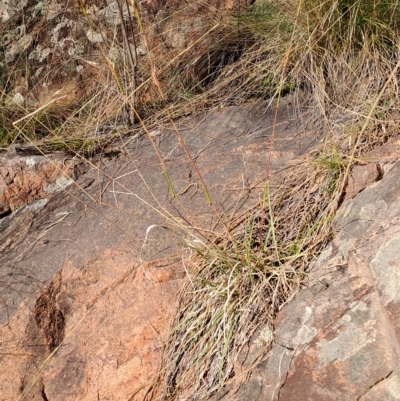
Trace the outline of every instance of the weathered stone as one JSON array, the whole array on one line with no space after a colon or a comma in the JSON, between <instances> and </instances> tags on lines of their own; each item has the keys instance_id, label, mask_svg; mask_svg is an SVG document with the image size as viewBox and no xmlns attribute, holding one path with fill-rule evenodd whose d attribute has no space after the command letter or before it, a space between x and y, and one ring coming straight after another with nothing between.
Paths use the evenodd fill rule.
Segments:
<instances>
[{"instance_id":1,"label":"weathered stone","mask_svg":"<svg viewBox=\"0 0 400 401\"><path fill-rule=\"evenodd\" d=\"M75 179L78 186L71 186L19 209L0 220L1 286L0 315L1 361L2 367L0 393L7 399L14 399L43 366L43 370L26 399L45 397L50 400L143 399L156 371L179 291L185 279L185 271L180 263L182 236L189 239L193 233L184 229L186 223L207 230L215 228L215 216L208 203L194 172L171 129L162 126L153 137L163 157L177 196L172 198L159 161L148 141L140 138L120 147L124 154L113 160L92 159L98 167ZM227 386L225 399L244 400L346 400L399 399L399 375L400 297L397 290L399 286L400 212L400 161L390 165L398 155L384 150L375 150L373 162L382 165L383 178L368 184L355 197L344 202L335 222L337 234L331 245L322 253L310 272L310 284L280 311L275 324L274 343L266 359L249 375L249 366L263 354L263 339L271 333L268 326L251 340L248 351L237 360L234 380ZM257 199L261 190L257 185L264 179L270 129L272 118L261 103L237 108L228 108L181 122L180 132L196 162L216 208L227 213ZM275 172L303 154L319 140L313 133L299 135L290 121L290 98L286 98L280 112L281 123L277 132L271 168ZM19 169L4 168L12 182ZM28 157L23 163L26 169L36 166ZM42 192L52 192L47 180Z\"/></svg>"},{"instance_id":2,"label":"weathered stone","mask_svg":"<svg viewBox=\"0 0 400 401\"><path fill-rule=\"evenodd\" d=\"M60 108L65 110L78 104L83 99L91 99L94 93L98 93L102 83L109 88L112 83L108 78L110 61L118 70L127 58L126 45L121 25L121 18L116 1L95 0L90 2L66 2L59 0L27 1L8 0L0 3L0 34L4 51L0 53L0 66L4 65L2 80L7 83L4 99L9 104L16 103L29 108L50 105L53 112ZM170 59L186 49L210 28L209 22L217 13L234 7L231 0L211 0L207 5L184 1L149 0L140 2L141 17L150 49L146 49L145 42L139 32L134 10L132 6L127 7L124 1L119 2L125 24L125 30L132 49L136 48L138 55L143 55L149 50L160 59ZM148 79L140 75L138 67L139 80ZM113 43L108 47L103 44ZM147 66L142 70L149 71Z\"/></svg>"},{"instance_id":3,"label":"weathered stone","mask_svg":"<svg viewBox=\"0 0 400 401\"><path fill-rule=\"evenodd\" d=\"M207 237L207 230L214 230L217 223L214 211L209 205L193 168L178 141L175 132L168 127L159 127L159 135L152 137L156 142L174 186L176 197L172 198L160 162L148 140L142 137L120 144L120 156L111 160L103 159L100 154L90 162L96 167L75 180L76 184L21 208L0 220L0 342L0 393L4 399L16 399L43 366L43 371L25 399L71 400L142 400L157 370L162 350L181 287L186 276L181 260L185 240ZM180 122L180 134L191 152L207 186L214 206L227 216L258 199L264 187L258 184L264 178L273 114L265 110L266 104L262 102L236 108L227 108ZM271 169L278 170L306 152L318 139L315 133L300 134L292 120L290 98L282 101Z\"/></svg>"},{"instance_id":4,"label":"weathered stone","mask_svg":"<svg viewBox=\"0 0 400 401\"><path fill-rule=\"evenodd\" d=\"M229 393L225 399L244 400L342 400L400 400L399 383L400 298L398 289L400 285L400 230L398 226L400 219L400 161L392 165L386 164L382 180L371 184L351 200L345 201L338 213L335 223L337 234L331 245L323 252L310 273L310 286L299 293L293 301L286 305L278 315L275 325L275 337L273 346L265 361L258 365L248 382L236 395ZM373 152L384 164L390 156L392 161L399 155L394 151L390 154L387 147ZM256 350L254 343L250 348Z\"/></svg>"},{"instance_id":5,"label":"weathered stone","mask_svg":"<svg viewBox=\"0 0 400 401\"><path fill-rule=\"evenodd\" d=\"M359 398L360 401L374 401L379 400L392 401L396 401L400 399L400 384L398 376L393 376L389 375L389 376L369 389L366 394Z\"/></svg>"},{"instance_id":6,"label":"weathered stone","mask_svg":"<svg viewBox=\"0 0 400 401\"><path fill-rule=\"evenodd\" d=\"M73 183L73 180L78 178L78 163L62 154L58 157L52 156L48 157L40 156L16 157L3 161L0 165L0 216L15 210L36 200L46 198L51 194L59 191Z\"/></svg>"},{"instance_id":7,"label":"weathered stone","mask_svg":"<svg viewBox=\"0 0 400 401\"><path fill-rule=\"evenodd\" d=\"M346 189L346 193L345 200L352 199L360 192L376 181L380 179L383 174L382 168L379 164L375 163L370 163L363 166L355 166L352 171L349 180L348 185Z\"/></svg>"}]
</instances>

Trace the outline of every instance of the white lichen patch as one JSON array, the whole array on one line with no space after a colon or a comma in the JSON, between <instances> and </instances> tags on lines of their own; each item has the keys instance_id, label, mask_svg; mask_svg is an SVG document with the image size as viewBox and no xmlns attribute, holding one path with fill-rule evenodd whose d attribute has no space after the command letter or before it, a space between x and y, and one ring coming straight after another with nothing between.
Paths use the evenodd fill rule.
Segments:
<instances>
[{"instance_id":1,"label":"white lichen patch","mask_svg":"<svg viewBox=\"0 0 400 401\"><path fill-rule=\"evenodd\" d=\"M307 306L306 305L305 321L309 320L313 313L313 311L311 307Z\"/></svg>"},{"instance_id":2,"label":"white lichen patch","mask_svg":"<svg viewBox=\"0 0 400 401\"><path fill-rule=\"evenodd\" d=\"M2 0L4 1L0 1L0 15L3 22L7 21L15 15L18 11L22 11L25 6L27 5L27 0Z\"/></svg>"},{"instance_id":3,"label":"white lichen patch","mask_svg":"<svg viewBox=\"0 0 400 401\"><path fill-rule=\"evenodd\" d=\"M274 336L273 335L273 330L267 325L261 330L258 336L254 342L254 344L260 347L264 347L269 345L273 340Z\"/></svg>"},{"instance_id":4,"label":"white lichen patch","mask_svg":"<svg viewBox=\"0 0 400 401\"><path fill-rule=\"evenodd\" d=\"M115 1L109 3L109 5L98 12L98 18L103 21L111 25L115 25L120 24L120 17L117 4ZM129 12L124 2L121 2L121 5L123 17L124 20L129 20L129 16L135 15L133 8L129 5Z\"/></svg>"},{"instance_id":5,"label":"white lichen patch","mask_svg":"<svg viewBox=\"0 0 400 401\"><path fill-rule=\"evenodd\" d=\"M58 3L54 1L53 1L49 3L51 4L47 4L41 9L40 10L42 14L46 14L46 19L48 20L52 20L62 13L63 11L63 5Z\"/></svg>"},{"instance_id":6,"label":"white lichen patch","mask_svg":"<svg viewBox=\"0 0 400 401\"><path fill-rule=\"evenodd\" d=\"M388 206L386 202L382 199L380 199L373 202L364 204L361 208L359 215L360 218L367 219L374 221L378 211L382 216L386 211Z\"/></svg>"},{"instance_id":7,"label":"white lichen patch","mask_svg":"<svg viewBox=\"0 0 400 401\"><path fill-rule=\"evenodd\" d=\"M46 59L49 54L51 53L51 49L49 48L45 48L40 44L38 44L36 48L29 54L28 59L35 59L41 62L45 59ZM38 73L35 73L35 77L37 74Z\"/></svg>"},{"instance_id":8,"label":"white lichen patch","mask_svg":"<svg viewBox=\"0 0 400 401\"><path fill-rule=\"evenodd\" d=\"M131 44L130 43L131 50L133 53L133 54L137 53L138 56L143 56L147 54L147 50L144 44L140 44L135 50L135 47Z\"/></svg>"},{"instance_id":9,"label":"white lichen patch","mask_svg":"<svg viewBox=\"0 0 400 401\"><path fill-rule=\"evenodd\" d=\"M29 47L33 40L33 39L32 35L26 35L17 40L12 40L12 44L8 46L5 52L5 61L8 63L12 62L18 54L24 51Z\"/></svg>"},{"instance_id":10,"label":"white lichen patch","mask_svg":"<svg viewBox=\"0 0 400 401\"><path fill-rule=\"evenodd\" d=\"M78 42L74 42L74 46L73 46L68 49L68 53L71 57L75 57L83 54L84 52L84 47L81 43L77 41Z\"/></svg>"},{"instance_id":11,"label":"white lichen patch","mask_svg":"<svg viewBox=\"0 0 400 401\"><path fill-rule=\"evenodd\" d=\"M400 399L400 384L398 376L394 375L390 378L389 378L385 384L388 391L391 396L395 399Z\"/></svg>"},{"instance_id":12,"label":"white lichen patch","mask_svg":"<svg viewBox=\"0 0 400 401\"><path fill-rule=\"evenodd\" d=\"M310 306L305 306L303 315L298 317L302 326L297 332L295 336L292 336L289 332L286 340L288 344L292 344L294 346L302 345L308 343L317 335L318 331L313 325L314 319L314 309Z\"/></svg>"},{"instance_id":13,"label":"white lichen patch","mask_svg":"<svg viewBox=\"0 0 400 401\"><path fill-rule=\"evenodd\" d=\"M43 1L39 0L35 5L33 14L35 17L38 13L43 16L48 14L48 10L51 5L57 4L56 2L52 1L51 0L49 5L49 1Z\"/></svg>"},{"instance_id":14,"label":"white lichen patch","mask_svg":"<svg viewBox=\"0 0 400 401\"><path fill-rule=\"evenodd\" d=\"M103 36L101 35L102 34L94 31L95 30L89 29L88 30L86 33L86 35L88 39L91 43L100 43L104 41Z\"/></svg>"},{"instance_id":15,"label":"white lichen patch","mask_svg":"<svg viewBox=\"0 0 400 401\"><path fill-rule=\"evenodd\" d=\"M60 31L64 28L69 29L73 28L74 24L74 22L67 19L66 19L56 25L52 32L51 41L51 42L57 46L62 47L63 41L67 38L61 39L59 39L59 35Z\"/></svg>"},{"instance_id":16,"label":"white lichen patch","mask_svg":"<svg viewBox=\"0 0 400 401\"><path fill-rule=\"evenodd\" d=\"M48 184L45 190L47 193L52 194L66 188L67 187L73 183L73 181L71 178L64 176L62 176L57 179L55 183L52 183Z\"/></svg>"},{"instance_id":17,"label":"white lichen patch","mask_svg":"<svg viewBox=\"0 0 400 401\"><path fill-rule=\"evenodd\" d=\"M25 99L23 95L19 92L15 93L12 99L12 103L18 105L23 105L25 101Z\"/></svg>"},{"instance_id":18,"label":"white lichen patch","mask_svg":"<svg viewBox=\"0 0 400 401\"><path fill-rule=\"evenodd\" d=\"M34 158L32 157L28 157L30 158L27 158L25 162L27 166L31 167L35 165L36 163Z\"/></svg>"},{"instance_id":19,"label":"white lichen patch","mask_svg":"<svg viewBox=\"0 0 400 401\"><path fill-rule=\"evenodd\" d=\"M18 44L21 50L24 51L29 48L33 40L33 38L32 34L29 34L22 37L18 40Z\"/></svg>"},{"instance_id":20,"label":"white lichen patch","mask_svg":"<svg viewBox=\"0 0 400 401\"><path fill-rule=\"evenodd\" d=\"M39 67L35 72L34 77L37 78L38 78L43 71L44 69L44 67Z\"/></svg>"},{"instance_id":21,"label":"white lichen patch","mask_svg":"<svg viewBox=\"0 0 400 401\"><path fill-rule=\"evenodd\" d=\"M68 49L68 54L72 57L74 57L82 55L84 51L84 46L77 40L73 37L72 32L76 31L77 27L77 22L70 20L66 19L61 22L57 24L52 33L50 41L54 44L54 47L63 50ZM71 34L66 35L64 31L70 32Z\"/></svg>"},{"instance_id":22,"label":"white lichen patch","mask_svg":"<svg viewBox=\"0 0 400 401\"><path fill-rule=\"evenodd\" d=\"M367 344L368 339L366 333L360 328L353 325L348 325L345 330L332 340L327 340L323 339L318 342L318 346L320 350L319 355L321 362L325 365L334 360L345 361L355 354Z\"/></svg>"},{"instance_id":23,"label":"white lichen patch","mask_svg":"<svg viewBox=\"0 0 400 401\"><path fill-rule=\"evenodd\" d=\"M400 286L400 236L398 236L393 238L381 246L376 254L374 259L371 261L370 266L372 272L377 281L379 290L386 304L392 302L400 302L400 294L399 290Z\"/></svg>"},{"instance_id":24,"label":"white lichen patch","mask_svg":"<svg viewBox=\"0 0 400 401\"><path fill-rule=\"evenodd\" d=\"M310 342L317 334L318 332L316 328L311 326L305 325L300 328L300 329L297 333L297 334L294 340L294 344L299 345L305 344Z\"/></svg>"},{"instance_id":25,"label":"white lichen patch","mask_svg":"<svg viewBox=\"0 0 400 401\"><path fill-rule=\"evenodd\" d=\"M364 302L358 302L353 308L333 325L332 329L335 335L333 339L321 339L317 344L319 351L319 357L322 364L325 365L335 360L345 361L357 354L363 349L370 344L376 342L377 332L376 325L376 321L371 315L372 310L368 308Z\"/></svg>"},{"instance_id":26,"label":"white lichen patch","mask_svg":"<svg viewBox=\"0 0 400 401\"><path fill-rule=\"evenodd\" d=\"M46 204L48 203L48 199L40 199L27 206L27 208L36 212L37 212L43 209Z\"/></svg>"}]
</instances>

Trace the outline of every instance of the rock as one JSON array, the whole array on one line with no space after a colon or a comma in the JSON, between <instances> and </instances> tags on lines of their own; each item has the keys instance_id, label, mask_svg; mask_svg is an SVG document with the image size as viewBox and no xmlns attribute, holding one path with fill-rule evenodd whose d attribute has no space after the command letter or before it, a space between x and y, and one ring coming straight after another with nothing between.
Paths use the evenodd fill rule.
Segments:
<instances>
[{"instance_id":1,"label":"rock","mask_svg":"<svg viewBox=\"0 0 400 401\"><path fill-rule=\"evenodd\" d=\"M23 389L31 389L24 399L71 400L110 400L143 399L157 371L179 292L187 277L181 261L185 241L193 235L204 239L204 232L185 229L185 223L206 230L215 229L215 217L173 130L168 126L159 128L151 138L156 141L175 189L176 198L172 198L159 161L147 138L135 138L121 147L119 156L110 160L97 155L91 162L93 168L74 178L74 184L54 193L45 179L37 193L46 193L46 198L32 196L27 205L19 205L14 212L0 219L0 264L1 268L0 331L1 394L6 399L16 399ZM399 288L400 210L400 163L395 145L384 146L371 152L372 164L382 166L382 179L372 182L362 181L361 191L343 203L335 221L336 235L331 244L322 252L309 272L310 282L279 313L276 320L273 347L251 372L248 368L265 354L263 339L271 334L268 327L258 333L236 363L235 376L223 391L225 400L400 400L399 368L400 304ZM180 132L195 159L216 208L227 213L240 210L257 199L262 191L257 185L264 180L270 130L272 115L264 112L264 102L236 108L227 108L180 122ZM291 118L290 97L282 103L271 168L275 172L294 162L321 140L313 133L299 134ZM34 156L16 159L16 168L2 167L8 172L28 170L38 165ZM26 174L24 179L30 189L28 178L36 182L35 175Z\"/></svg>"},{"instance_id":2,"label":"rock","mask_svg":"<svg viewBox=\"0 0 400 401\"><path fill-rule=\"evenodd\" d=\"M0 215L6 215L11 212L38 199L43 199L47 197L51 194L59 191L73 183L73 180L78 178L79 174L78 165L82 165L69 156L63 155L49 157L34 155L26 157L14 157L8 160L4 160L0 165Z\"/></svg>"},{"instance_id":3,"label":"rock","mask_svg":"<svg viewBox=\"0 0 400 401\"><path fill-rule=\"evenodd\" d=\"M109 160L100 155L90 161L93 168L74 180L74 184L31 203L0 219L0 367L0 395L5 400L17 399L22 389L32 387L24 400L142 400L158 369L162 351L176 306L179 292L187 277L181 261L185 239L207 236L207 231L216 227L215 213L209 205L193 168L179 144L174 131L168 126L158 128L159 134L151 138L156 141L175 189L176 198L172 198L159 160L148 139L140 137L119 145L121 150L118 157ZM266 104L262 102L239 107L226 108L180 122L180 132L202 174L216 208L227 215L258 199L263 189L261 183L264 178L273 114L265 110ZM319 140L315 132L297 133L290 98L285 98L282 104L271 169L277 171L302 155ZM27 171L36 166L28 158L19 161L13 171L22 163ZM187 229L186 225L198 227L198 231Z\"/></svg>"},{"instance_id":4,"label":"rock","mask_svg":"<svg viewBox=\"0 0 400 401\"><path fill-rule=\"evenodd\" d=\"M275 325L275 337L273 347L264 361L257 366L247 384L234 395L231 391L225 399L242 400L350 400L400 400L399 378L400 334L400 297L398 289L400 285L400 231L398 227L400 220L400 160L391 165L386 164L382 180L371 185L352 199L344 202L335 219L336 236L331 244L320 256L310 272L310 284L279 312ZM380 152L383 163L388 153L387 148L373 153L378 157ZM252 344L250 355L257 354L256 345ZM235 390L239 385L233 382L230 387ZM391 155L397 158L395 150Z\"/></svg>"},{"instance_id":5,"label":"rock","mask_svg":"<svg viewBox=\"0 0 400 401\"><path fill-rule=\"evenodd\" d=\"M126 47L121 27L121 18L116 1L95 0L88 3L66 3L60 0L26 1L9 0L0 3L0 35L3 39L3 49L0 53L0 66L4 65L0 79L7 83L4 99L25 107L34 108L51 105L50 111L57 114L57 110L62 110L66 113L84 99L88 100L103 89L102 84L110 90L109 68L102 68L111 62L121 76L126 73ZM149 0L140 2L141 17L151 52L160 60L171 59L184 51L210 28L209 23L216 13L233 7L232 1L211 0L207 5L175 0ZM122 1L121 10L126 27L125 28L132 50L136 46L139 54L146 54L148 50L139 32L133 7ZM148 65L141 65L139 71L149 71ZM146 80L149 75L140 75L137 79ZM104 47L104 43L113 43L108 47ZM130 83L123 83L128 87Z\"/></svg>"},{"instance_id":6,"label":"rock","mask_svg":"<svg viewBox=\"0 0 400 401\"><path fill-rule=\"evenodd\" d=\"M360 192L383 177L384 171L384 165L388 163L392 163L400 157L400 140L397 138L391 138L388 142L371 150L364 156L362 161L366 160L371 162L365 164L357 165L352 170L346 190L345 200L352 199Z\"/></svg>"},{"instance_id":7,"label":"rock","mask_svg":"<svg viewBox=\"0 0 400 401\"><path fill-rule=\"evenodd\" d=\"M377 163L368 163L370 164L355 166L350 176L348 184L346 189L346 193L345 200L354 198L357 194L382 177L383 173L382 167Z\"/></svg>"}]
</instances>

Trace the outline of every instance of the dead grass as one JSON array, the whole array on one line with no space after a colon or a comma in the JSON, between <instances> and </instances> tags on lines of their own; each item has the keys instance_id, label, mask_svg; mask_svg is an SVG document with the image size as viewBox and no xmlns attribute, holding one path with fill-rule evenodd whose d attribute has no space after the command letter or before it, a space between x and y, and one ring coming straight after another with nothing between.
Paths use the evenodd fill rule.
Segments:
<instances>
[{"instance_id":1,"label":"dead grass","mask_svg":"<svg viewBox=\"0 0 400 401\"><path fill-rule=\"evenodd\" d=\"M217 106L243 103L252 98L271 99L271 108L285 93L294 92L299 105L309 109L298 119L304 128L319 128L326 140L282 176L280 187L271 193L268 179L258 204L245 214L229 220L215 211L221 222L221 234L206 239L193 237L186 245L189 257L184 261L188 274L188 282L180 297L178 310L164 354L162 368L155 384L148 395L149 399L177 399L182 396L203 400L217 394L233 374L233 366L242 349L258 330L266 326L271 335L264 340L264 354L273 338L273 323L275 315L308 278L310 264L332 238L332 222L343 198L346 183L352 167L363 154L398 134L399 99L398 94L399 42L398 37L400 6L396 1L366 1L266 0L245 10L211 20L201 37L185 49L170 57L153 58L151 54L142 60L125 55L127 62L114 63L109 59L106 46L102 48L104 66L100 66L97 93L70 113L56 128L35 113L5 133L8 143L22 139L40 147L48 140L49 151L59 139L69 151L80 151L68 141L99 140L101 127L108 123L107 140L125 137L129 124L139 121L145 133L160 123L171 122L180 116ZM46 140L30 134L29 123L37 121L50 132ZM143 28L140 34L145 38L146 28L136 8L135 19ZM201 171L197 175L201 184ZM74 137L70 132L81 133Z\"/></svg>"},{"instance_id":2,"label":"dead grass","mask_svg":"<svg viewBox=\"0 0 400 401\"><path fill-rule=\"evenodd\" d=\"M286 173L278 190L271 194L267 182L262 200L250 213L238 220L229 238L223 235L211 244L200 247L188 244L188 249L195 254L191 259L190 279L181 296L178 311L164 355L161 374L163 386L155 385L148 398L163 399L193 398L201 400L216 396L234 373L234 363L244 347L263 326L272 333L264 345L265 353L273 337L273 323L275 315L308 278L308 268L332 237L332 222L343 198L346 183L352 167L363 154L399 132L394 121L398 111L398 43L396 35L398 24L398 4L353 2L339 7L337 2L298 2L298 14L291 7L286 15L288 22L272 47L268 40L271 32L264 26L265 40L256 41L238 61L224 67L223 73L213 80L213 85L201 94L203 103L217 94L226 102L240 92L239 102L262 85L256 79L268 80L270 95L274 89L279 98L285 90L301 87L298 103L309 105L310 110L303 120L304 126L319 127L326 137L325 143L305 157L301 163ZM281 3L286 14L288 2L266 2L266 6L272 22L278 17ZM250 57L265 60L262 78L256 78L260 64ZM282 82L278 73L288 66ZM286 41L289 33L292 39L287 45L279 39ZM281 49L288 49L285 57Z\"/></svg>"},{"instance_id":3,"label":"dead grass","mask_svg":"<svg viewBox=\"0 0 400 401\"><path fill-rule=\"evenodd\" d=\"M165 349L160 376L149 394L149 399L176 399L180 397L206 399L216 396L234 373L234 365L239 355L251 339L253 342L261 330L269 335L263 341L260 358L266 355L273 340L274 320L276 314L310 278L309 271L311 264L333 237L332 222L344 196L344 186L350 166L355 162L351 156L352 152L359 155L381 143L383 137L368 135L368 139L347 150L337 149L337 137L309 154L297 165L285 173L277 190L271 193L267 182L263 199L250 211L232 221L231 239L224 235L214 240L214 244L202 244L198 242L187 243L188 258L184 263L188 272L188 281L181 294L177 314ZM343 142L347 140L346 135L341 135Z\"/></svg>"}]
</instances>

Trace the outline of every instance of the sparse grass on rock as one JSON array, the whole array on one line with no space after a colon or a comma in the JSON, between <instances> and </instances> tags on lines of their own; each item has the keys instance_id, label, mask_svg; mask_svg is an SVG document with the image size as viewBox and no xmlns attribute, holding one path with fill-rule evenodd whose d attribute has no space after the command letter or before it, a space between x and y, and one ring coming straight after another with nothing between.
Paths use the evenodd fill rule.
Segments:
<instances>
[{"instance_id":1,"label":"sparse grass on rock","mask_svg":"<svg viewBox=\"0 0 400 401\"><path fill-rule=\"evenodd\" d=\"M272 99L269 106L278 108L280 98L290 91L305 112L298 118L303 128L319 128L325 139L323 143L283 174L279 188L270 191L268 165L266 161L266 184L259 202L244 214L233 219L218 215L221 225L221 235L197 238L188 227L191 237L186 246L192 257L186 263L188 282L181 295L175 320L165 350L161 370L148 398L161 399L178 399L181 394L200 400L210 398L224 386L232 375L235 360L247 342L264 326L271 335L264 340L264 354L273 339L273 323L275 315L309 277L310 264L332 238L332 222L343 199L346 184L353 165L361 161L364 153L398 133L399 98L398 93L400 6L397 1L376 1L258 0L251 6L211 18L203 34L187 48L168 58L164 53L158 58L147 48L147 57L137 62L136 70L132 72L132 60L113 62L107 55L107 40L103 45L104 65L100 66L98 92L63 115L59 109L58 120L52 112L51 102L40 111L20 108L14 114L8 108L0 116L0 140L4 145L21 141L40 147L45 142L49 149L57 149L64 144L66 150L76 152L101 142L96 132L107 123L113 126L108 135L122 139L129 132L127 120L121 117L128 108L130 123L140 123L147 133L150 128L190 113L216 106L239 104L254 98ZM140 9L136 9L133 19L144 28L137 35L146 35L146 24L141 20ZM87 11L80 2L82 15Z\"/></svg>"},{"instance_id":2,"label":"sparse grass on rock","mask_svg":"<svg viewBox=\"0 0 400 401\"><path fill-rule=\"evenodd\" d=\"M309 105L309 112L299 117L306 127L319 127L326 137L323 144L285 173L281 186L271 194L267 182L262 199L229 233L202 247L187 245L197 256L193 258L189 281L182 294L178 312L164 356L162 376L165 384L161 394L168 399L178 399L181 394L198 399L207 399L218 392L233 374L234 363L247 342L264 326L271 334L264 344L266 352L273 337L273 321L275 315L309 277L309 266L332 237L332 222L343 199L345 187L351 168L366 151L385 142L389 137L398 133L395 121L399 105L397 90L399 40L397 36L400 16L397 2L351 2L287 1L273 2L259 2L245 13L236 15L237 29L252 37L251 43L238 60L226 67L202 95L203 101L221 93L227 95L220 101L267 94L276 96L277 104L284 91L296 89L300 105Z\"/></svg>"}]
</instances>

